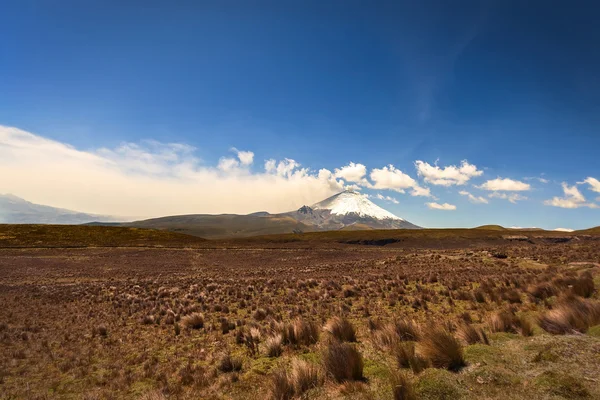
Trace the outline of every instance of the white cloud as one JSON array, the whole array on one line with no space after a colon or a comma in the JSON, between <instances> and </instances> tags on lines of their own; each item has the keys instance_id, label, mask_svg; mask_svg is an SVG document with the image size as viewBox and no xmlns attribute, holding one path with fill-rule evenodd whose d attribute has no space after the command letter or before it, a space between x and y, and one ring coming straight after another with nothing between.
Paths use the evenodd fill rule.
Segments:
<instances>
[{"instance_id":1,"label":"white cloud","mask_svg":"<svg viewBox=\"0 0 600 400\"><path fill-rule=\"evenodd\" d=\"M508 200L511 203L516 204L518 200L519 201L525 200L529 199L525 196L515 193L510 194L498 192L493 192L488 195L488 197L492 198L496 198Z\"/></svg>"},{"instance_id":2,"label":"white cloud","mask_svg":"<svg viewBox=\"0 0 600 400\"><path fill-rule=\"evenodd\" d=\"M232 151L236 152L241 165L248 166L252 164L253 162L254 157L254 153L250 151L241 151L235 148L232 148Z\"/></svg>"},{"instance_id":3,"label":"white cloud","mask_svg":"<svg viewBox=\"0 0 600 400\"><path fill-rule=\"evenodd\" d=\"M193 147L177 143L165 144L153 141L146 141L139 144L126 143L115 149L80 150L66 144L13 128L0 126L0 192L12 193L32 202L98 214L144 217L191 213L246 213L262 210L273 212L283 212L321 200L342 190L344 185L329 170L311 171L290 159L266 161L264 172L251 172L248 167L253 159L250 152L236 150L237 158L222 157L217 166L205 165L195 157Z\"/></svg>"},{"instance_id":4,"label":"white cloud","mask_svg":"<svg viewBox=\"0 0 600 400\"><path fill-rule=\"evenodd\" d=\"M593 203L587 203L585 198L576 185L570 186L567 183L563 182L562 187L564 193L564 197L560 197L556 196L551 199L543 201L545 205L571 209L583 207L594 208L600 208L599 206Z\"/></svg>"},{"instance_id":5,"label":"white cloud","mask_svg":"<svg viewBox=\"0 0 600 400\"><path fill-rule=\"evenodd\" d=\"M367 173L367 169L365 165L352 162L351 161L348 165L340 168L336 168L334 172L336 178L341 178L348 182L358 183L363 184L367 184L365 177Z\"/></svg>"},{"instance_id":6,"label":"white cloud","mask_svg":"<svg viewBox=\"0 0 600 400\"><path fill-rule=\"evenodd\" d=\"M250 151L241 151L235 148L230 149L237 154L237 159L230 157L221 157L218 164L217 168L225 172L229 172L241 169L246 169L253 163L254 153ZM191 152L195 149L191 148L187 151ZM176 144L175 145L181 146L183 145ZM131 147L131 144L126 145ZM104 150L110 152L110 151L111 150Z\"/></svg>"},{"instance_id":7,"label":"white cloud","mask_svg":"<svg viewBox=\"0 0 600 400\"><path fill-rule=\"evenodd\" d=\"M421 187L416 180L390 164L380 169L372 169L370 175L371 180L375 183L371 184L364 185L372 189L389 190L393 190L400 193L405 193L405 189L412 189L411 194L413 196L417 196L430 197L431 195L429 188Z\"/></svg>"},{"instance_id":8,"label":"white cloud","mask_svg":"<svg viewBox=\"0 0 600 400\"><path fill-rule=\"evenodd\" d=\"M460 166L451 165L443 168L440 168L437 164L433 166L423 161L417 160L415 163L418 175L424 178L425 181L436 185L446 186L457 185L463 185L468 182L471 178L483 175L483 171L477 169L476 165L469 164L467 160L463 160Z\"/></svg>"},{"instance_id":9,"label":"white cloud","mask_svg":"<svg viewBox=\"0 0 600 400\"><path fill-rule=\"evenodd\" d=\"M412 190L410 194L413 196L432 197L431 193L429 188L419 186L415 186Z\"/></svg>"},{"instance_id":10,"label":"white cloud","mask_svg":"<svg viewBox=\"0 0 600 400\"><path fill-rule=\"evenodd\" d=\"M456 210L456 206L448 203L439 204L435 202L427 202L429 203L425 203L430 209L443 210Z\"/></svg>"},{"instance_id":11,"label":"white cloud","mask_svg":"<svg viewBox=\"0 0 600 400\"><path fill-rule=\"evenodd\" d=\"M467 196L470 202L471 202L475 204L488 204L488 200L485 198L481 196L475 196L469 192L464 190L459 192L460 195Z\"/></svg>"},{"instance_id":12,"label":"white cloud","mask_svg":"<svg viewBox=\"0 0 600 400\"><path fill-rule=\"evenodd\" d=\"M370 174L370 178L374 183L372 186L373 189L385 189L394 190L401 193L405 193L405 190L417 186L417 182L412 178L390 164L380 169L373 169Z\"/></svg>"},{"instance_id":13,"label":"white cloud","mask_svg":"<svg viewBox=\"0 0 600 400\"><path fill-rule=\"evenodd\" d=\"M487 181L478 188L491 191L527 191L532 187L528 184L520 181L514 180L507 178L498 178Z\"/></svg>"},{"instance_id":14,"label":"white cloud","mask_svg":"<svg viewBox=\"0 0 600 400\"><path fill-rule=\"evenodd\" d=\"M379 193L374 197L381 200L390 202L394 204L399 204L399 202L396 198L389 196L385 196Z\"/></svg>"},{"instance_id":15,"label":"white cloud","mask_svg":"<svg viewBox=\"0 0 600 400\"><path fill-rule=\"evenodd\" d=\"M554 231L563 232L573 232L574 230L575 229L565 228L555 228Z\"/></svg>"},{"instance_id":16,"label":"white cloud","mask_svg":"<svg viewBox=\"0 0 600 400\"><path fill-rule=\"evenodd\" d=\"M592 177L588 177L582 182L587 183L590 185L590 190L600 193L600 182L599 180Z\"/></svg>"}]
</instances>

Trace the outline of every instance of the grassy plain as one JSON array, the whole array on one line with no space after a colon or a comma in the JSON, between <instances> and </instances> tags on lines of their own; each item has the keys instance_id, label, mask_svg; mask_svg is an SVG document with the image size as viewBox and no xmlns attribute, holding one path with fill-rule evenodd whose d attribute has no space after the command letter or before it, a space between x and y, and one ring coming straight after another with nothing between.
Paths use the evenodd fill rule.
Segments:
<instances>
[{"instance_id":1,"label":"grassy plain","mask_svg":"<svg viewBox=\"0 0 600 400\"><path fill-rule=\"evenodd\" d=\"M598 289L600 282L600 238L591 233L506 232L499 230L368 231L282 235L226 241L210 241L162 231L101 227L1 226L0 232L0 399L245 399L249 398L380 399L600 399L600 311Z\"/></svg>"}]
</instances>

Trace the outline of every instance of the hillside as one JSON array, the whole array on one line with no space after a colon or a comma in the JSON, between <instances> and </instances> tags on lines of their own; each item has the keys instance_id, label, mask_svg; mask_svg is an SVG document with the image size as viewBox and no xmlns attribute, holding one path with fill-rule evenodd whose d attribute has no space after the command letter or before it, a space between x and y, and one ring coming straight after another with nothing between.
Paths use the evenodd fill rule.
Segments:
<instances>
[{"instance_id":1,"label":"hillside","mask_svg":"<svg viewBox=\"0 0 600 400\"><path fill-rule=\"evenodd\" d=\"M378 206L371 201L364 195L358 192L346 190L310 206L305 205L296 210L278 214L271 214L267 212L259 212L246 215L227 214L215 215L202 214L173 216L162 217L122 224L124 226L157 229L179 232L211 239L220 239L246 237L261 235L345 230L400 229L420 229L420 227L405 220Z\"/></svg>"},{"instance_id":2,"label":"hillside","mask_svg":"<svg viewBox=\"0 0 600 400\"><path fill-rule=\"evenodd\" d=\"M95 221L117 221L114 217L85 213L33 203L13 195L7 194L0 196L0 223L15 224L80 224Z\"/></svg>"},{"instance_id":3,"label":"hillside","mask_svg":"<svg viewBox=\"0 0 600 400\"><path fill-rule=\"evenodd\" d=\"M207 241L201 238L172 232L122 227L57 225L18 225L0 224L0 248L29 247L128 247L144 246L175 247L199 245Z\"/></svg>"}]
</instances>

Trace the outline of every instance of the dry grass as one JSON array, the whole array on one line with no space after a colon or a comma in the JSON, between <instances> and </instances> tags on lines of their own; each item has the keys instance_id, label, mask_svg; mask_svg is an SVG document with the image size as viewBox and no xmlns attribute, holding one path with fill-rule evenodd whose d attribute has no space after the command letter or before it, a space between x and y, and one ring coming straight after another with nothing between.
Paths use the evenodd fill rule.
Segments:
<instances>
[{"instance_id":1,"label":"dry grass","mask_svg":"<svg viewBox=\"0 0 600 400\"><path fill-rule=\"evenodd\" d=\"M356 342L356 332L354 327L351 322L344 318L336 316L328 320L324 327L324 331L330 334L334 338L340 341L352 342Z\"/></svg>"},{"instance_id":2,"label":"dry grass","mask_svg":"<svg viewBox=\"0 0 600 400\"><path fill-rule=\"evenodd\" d=\"M308 391L323 384L323 379L318 367L302 360L294 359L292 363L289 371L284 368L277 370L272 374L268 392L268 399L277 400L285 400L300 397Z\"/></svg>"},{"instance_id":3,"label":"dry grass","mask_svg":"<svg viewBox=\"0 0 600 400\"><path fill-rule=\"evenodd\" d=\"M489 341L484 331L480 327L479 329L467 323L462 323L458 328L456 332L457 338L467 345L479 343L489 344Z\"/></svg>"},{"instance_id":4,"label":"dry grass","mask_svg":"<svg viewBox=\"0 0 600 400\"><path fill-rule=\"evenodd\" d=\"M431 363L432 367L447 369L454 372L458 371L466 365L463 354L463 350L461 345L457 339L449 332L443 329L439 329L426 333L418 343L418 353Z\"/></svg>"},{"instance_id":5,"label":"dry grass","mask_svg":"<svg viewBox=\"0 0 600 400\"><path fill-rule=\"evenodd\" d=\"M434 398L431 393L465 394L467 399L485 398L498 399L510 392L514 397L543 398L547 394L533 385L523 386L525 369L564 368L566 356L578 359L567 364L579 374L593 379L598 371L587 336L552 336L535 328L534 320L553 333L589 332L588 326L596 321L598 292L589 283L598 277L598 268L588 261L600 259L597 241L584 239L561 244L522 243L439 249L338 245L334 236L328 246L301 248L302 243L268 244L273 247L223 249L223 243L212 243L218 249L180 248L0 249L0 388L5 398L137 398L147 392L185 400L197 398L265 398L267 387L273 385L271 398L352 398L369 399L407 396L403 389L390 388L390 376L399 372L410 378L420 398ZM463 352L470 365L457 376L444 368L457 369L460 351L447 340L423 354L423 343L436 342L429 336L441 329L468 345ZM523 347L541 343L569 343L539 356ZM508 332L534 336L524 339L515 335L493 334L490 347L485 331ZM581 378L591 397L598 394L592 382ZM506 254L504 260L491 257L492 253ZM536 269L528 268L528 260L535 260ZM277 371L287 368L287 372L277 377Z\"/></svg>"},{"instance_id":6,"label":"dry grass","mask_svg":"<svg viewBox=\"0 0 600 400\"><path fill-rule=\"evenodd\" d=\"M339 383L347 381L363 380L363 359L361 355L354 345L348 343L340 342L333 340L328 343L324 348L322 356L324 369L329 377Z\"/></svg>"},{"instance_id":7,"label":"dry grass","mask_svg":"<svg viewBox=\"0 0 600 400\"><path fill-rule=\"evenodd\" d=\"M204 317L202 314L198 313L193 313L182 318L181 322L184 327L190 329L202 329L204 326Z\"/></svg>"},{"instance_id":8,"label":"dry grass","mask_svg":"<svg viewBox=\"0 0 600 400\"><path fill-rule=\"evenodd\" d=\"M417 398L414 392L413 386L410 380L407 375L401 372L395 372L391 374L390 381L392 388L393 400L416 400Z\"/></svg>"},{"instance_id":9,"label":"dry grass","mask_svg":"<svg viewBox=\"0 0 600 400\"><path fill-rule=\"evenodd\" d=\"M555 334L566 334L579 332L581 333L586 332L589 327L596 325L600 323L600 302L587 300L577 297L569 296L561 300L563 301L555 308L546 312L539 317L539 324L541 328L550 333Z\"/></svg>"}]
</instances>

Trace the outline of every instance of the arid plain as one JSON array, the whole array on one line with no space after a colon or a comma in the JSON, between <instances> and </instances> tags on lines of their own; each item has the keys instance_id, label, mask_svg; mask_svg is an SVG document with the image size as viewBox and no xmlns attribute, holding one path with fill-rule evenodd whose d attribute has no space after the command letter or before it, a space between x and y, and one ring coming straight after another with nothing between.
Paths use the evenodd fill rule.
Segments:
<instances>
[{"instance_id":1,"label":"arid plain","mask_svg":"<svg viewBox=\"0 0 600 400\"><path fill-rule=\"evenodd\" d=\"M273 236L216 242L165 232L126 228L27 226L2 225L0 234L0 399L244 399L248 398L381 399L505 399L508 390L512 399L600 398L600 304L600 235L595 231L567 233L489 229L349 232Z\"/></svg>"}]
</instances>

